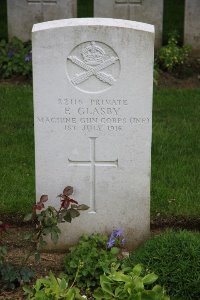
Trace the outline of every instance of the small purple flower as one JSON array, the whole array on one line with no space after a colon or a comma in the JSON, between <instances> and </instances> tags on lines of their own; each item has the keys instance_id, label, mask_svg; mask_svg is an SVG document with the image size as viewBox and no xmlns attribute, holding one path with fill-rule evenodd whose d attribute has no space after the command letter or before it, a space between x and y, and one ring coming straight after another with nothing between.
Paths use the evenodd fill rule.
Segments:
<instances>
[{"instance_id":1,"label":"small purple flower","mask_svg":"<svg viewBox=\"0 0 200 300\"><path fill-rule=\"evenodd\" d=\"M25 62L28 62L32 60L32 54L30 51L27 55L26 53L25 60L24 58Z\"/></svg>"},{"instance_id":2,"label":"small purple flower","mask_svg":"<svg viewBox=\"0 0 200 300\"><path fill-rule=\"evenodd\" d=\"M123 236L123 232L124 233L122 228L117 229L113 230L112 234L111 235L112 239L114 237L115 238Z\"/></svg>"},{"instance_id":3,"label":"small purple flower","mask_svg":"<svg viewBox=\"0 0 200 300\"><path fill-rule=\"evenodd\" d=\"M121 246L124 246L126 241L124 240L126 239L122 239L121 242Z\"/></svg>"},{"instance_id":4,"label":"small purple flower","mask_svg":"<svg viewBox=\"0 0 200 300\"><path fill-rule=\"evenodd\" d=\"M13 57L15 52L13 51L15 50L9 50L7 55L8 55L9 58L12 58Z\"/></svg>"},{"instance_id":5,"label":"small purple flower","mask_svg":"<svg viewBox=\"0 0 200 300\"><path fill-rule=\"evenodd\" d=\"M112 248L114 246L115 242L116 241L110 238L108 242L107 243L107 248Z\"/></svg>"}]
</instances>

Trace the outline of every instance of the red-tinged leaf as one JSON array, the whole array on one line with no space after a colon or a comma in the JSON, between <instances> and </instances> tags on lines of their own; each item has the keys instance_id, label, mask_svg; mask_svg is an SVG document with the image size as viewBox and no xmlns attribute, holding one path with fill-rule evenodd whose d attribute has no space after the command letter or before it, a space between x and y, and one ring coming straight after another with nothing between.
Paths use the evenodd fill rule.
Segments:
<instances>
[{"instance_id":1,"label":"red-tinged leaf","mask_svg":"<svg viewBox=\"0 0 200 300\"><path fill-rule=\"evenodd\" d=\"M70 203L69 199L64 199L66 200L61 200L61 208L67 209L69 207Z\"/></svg>"},{"instance_id":2,"label":"red-tinged leaf","mask_svg":"<svg viewBox=\"0 0 200 300\"><path fill-rule=\"evenodd\" d=\"M71 203L79 204L78 203L77 201L70 198L69 202L70 200L70 204Z\"/></svg>"},{"instance_id":3,"label":"red-tinged leaf","mask_svg":"<svg viewBox=\"0 0 200 300\"><path fill-rule=\"evenodd\" d=\"M69 202L70 198L68 196L64 195L60 196L62 197L62 200L68 200Z\"/></svg>"},{"instance_id":4,"label":"red-tinged leaf","mask_svg":"<svg viewBox=\"0 0 200 300\"><path fill-rule=\"evenodd\" d=\"M40 197L40 201L38 202L42 203L48 201L48 195L43 195Z\"/></svg>"},{"instance_id":5,"label":"red-tinged leaf","mask_svg":"<svg viewBox=\"0 0 200 300\"><path fill-rule=\"evenodd\" d=\"M65 189L63 190L63 194L66 196L69 196L73 194L73 187L69 186L65 187Z\"/></svg>"},{"instance_id":6,"label":"red-tinged leaf","mask_svg":"<svg viewBox=\"0 0 200 300\"><path fill-rule=\"evenodd\" d=\"M34 210L42 210L44 208L44 204L39 202L35 205L34 206Z\"/></svg>"}]
</instances>

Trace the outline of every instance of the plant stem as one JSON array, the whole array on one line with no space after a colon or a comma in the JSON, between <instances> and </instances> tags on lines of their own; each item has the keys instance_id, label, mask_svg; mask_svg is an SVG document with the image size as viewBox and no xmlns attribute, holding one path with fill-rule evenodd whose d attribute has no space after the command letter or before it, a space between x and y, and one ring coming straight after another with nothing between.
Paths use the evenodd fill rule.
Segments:
<instances>
[{"instance_id":1,"label":"plant stem","mask_svg":"<svg viewBox=\"0 0 200 300\"><path fill-rule=\"evenodd\" d=\"M80 260L79 263L75 276L73 281L70 287L71 289L73 287L75 283L79 273L80 269Z\"/></svg>"}]
</instances>

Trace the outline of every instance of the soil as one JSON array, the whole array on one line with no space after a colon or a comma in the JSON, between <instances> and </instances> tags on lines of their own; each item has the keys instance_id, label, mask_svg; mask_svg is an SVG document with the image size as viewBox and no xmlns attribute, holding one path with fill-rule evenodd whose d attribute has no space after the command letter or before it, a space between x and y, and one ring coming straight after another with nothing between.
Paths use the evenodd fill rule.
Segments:
<instances>
[{"instance_id":1,"label":"soil","mask_svg":"<svg viewBox=\"0 0 200 300\"><path fill-rule=\"evenodd\" d=\"M189 89L200 88L200 58L195 58L197 59L190 60L183 68L179 69L172 73L166 72L159 70L158 85L158 87L165 88L185 89Z\"/></svg>"},{"instance_id":2,"label":"soil","mask_svg":"<svg viewBox=\"0 0 200 300\"><path fill-rule=\"evenodd\" d=\"M159 70L158 87L161 88L165 88L184 89L191 89L200 88L200 71L199 69L199 74L195 73L194 73L190 76L185 78L181 78L175 75L170 74L166 72L160 71Z\"/></svg>"}]
</instances>

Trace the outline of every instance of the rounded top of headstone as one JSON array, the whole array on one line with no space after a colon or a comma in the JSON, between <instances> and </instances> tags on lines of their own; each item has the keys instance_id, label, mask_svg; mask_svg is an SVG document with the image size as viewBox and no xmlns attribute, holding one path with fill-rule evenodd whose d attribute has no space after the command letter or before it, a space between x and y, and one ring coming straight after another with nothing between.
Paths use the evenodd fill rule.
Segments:
<instances>
[{"instance_id":1,"label":"rounded top of headstone","mask_svg":"<svg viewBox=\"0 0 200 300\"><path fill-rule=\"evenodd\" d=\"M140 22L125 20L120 19L104 18L74 18L70 19L66 19L51 21L40 23L33 25L32 33L39 31L57 28L67 27L84 26L102 26L113 27L126 28L154 33L154 26L152 25Z\"/></svg>"}]
</instances>

